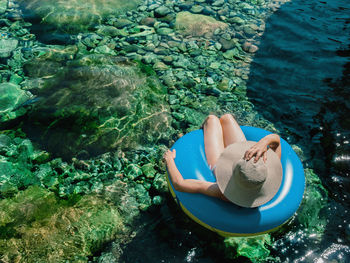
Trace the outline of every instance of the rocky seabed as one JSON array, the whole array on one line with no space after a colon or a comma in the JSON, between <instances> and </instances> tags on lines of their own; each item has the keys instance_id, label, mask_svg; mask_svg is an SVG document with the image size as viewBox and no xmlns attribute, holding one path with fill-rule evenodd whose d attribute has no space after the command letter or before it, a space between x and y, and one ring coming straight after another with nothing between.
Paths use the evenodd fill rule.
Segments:
<instances>
[{"instance_id":1,"label":"rocky seabed","mask_svg":"<svg viewBox=\"0 0 350 263\"><path fill-rule=\"evenodd\" d=\"M171 202L165 177L166 170L162 158L163 152L184 134L200 127L208 114L234 113L241 124L256 126L277 132L273 125L260 116L246 96L246 82L249 77L249 66L259 48L259 39L264 32L266 19L284 2L222 0L170 1L130 1L130 6L116 0L113 9L107 1L95 0L93 10L83 5L84 1L47 1L43 6L36 1L14 1L0 0L0 245L0 262L119 262L123 247L130 242L142 226L142 217L146 214L152 218ZM254 261L279 261L278 253L274 250L279 244L279 235L284 232L286 236L314 234L320 241L325 225L320 213L327 200L327 193L312 170L306 169L307 187L303 203L296 216L278 232L250 238L222 238L214 235L214 245L227 260L242 256ZM302 159L301 148L293 146ZM183 221L191 222L184 214Z\"/></svg>"}]
</instances>

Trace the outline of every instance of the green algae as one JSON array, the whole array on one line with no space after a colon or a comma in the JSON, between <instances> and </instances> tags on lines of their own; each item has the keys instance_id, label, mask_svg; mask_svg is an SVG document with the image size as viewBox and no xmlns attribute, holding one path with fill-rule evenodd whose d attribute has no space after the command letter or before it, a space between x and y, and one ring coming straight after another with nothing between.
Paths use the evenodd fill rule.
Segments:
<instances>
[{"instance_id":1,"label":"green algae","mask_svg":"<svg viewBox=\"0 0 350 263\"><path fill-rule=\"evenodd\" d=\"M318 176L314 173L312 169L305 169L306 185L306 189L301 206L297 213L297 218L300 223L306 228L309 233L317 234L318 237L321 238L324 231L325 231L327 222L322 212L327 205L328 197L328 192L323 186Z\"/></svg>"},{"instance_id":2,"label":"green algae","mask_svg":"<svg viewBox=\"0 0 350 263\"><path fill-rule=\"evenodd\" d=\"M238 256L242 256L247 258L254 262L259 262L274 261L274 259L269 256L270 252L269 248L272 244L271 236L269 234L266 234L255 237L231 237L225 238L224 243L226 247L226 252L228 257L233 258L237 258Z\"/></svg>"}]
</instances>

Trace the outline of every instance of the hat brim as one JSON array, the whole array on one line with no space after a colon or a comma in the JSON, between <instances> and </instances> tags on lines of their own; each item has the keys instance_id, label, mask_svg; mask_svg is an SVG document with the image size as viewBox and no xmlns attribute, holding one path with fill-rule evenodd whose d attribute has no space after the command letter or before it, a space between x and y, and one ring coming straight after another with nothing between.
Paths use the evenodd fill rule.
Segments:
<instances>
[{"instance_id":1,"label":"hat brim","mask_svg":"<svg viewBox=\"0 0 350 263\"><path fill-rule=\"evenodd\" d=\"M267 159L266 163L267 169L267 177L261 188L258 191L250 189L242 188L237 182L236 176L233 176L234 169L240 159L244 157L245 152L258 142L246 141L232 144L226 147L220 156L216 164L215 174L220 191L222 192L227 199L236 204L243 207L247 207L251 208L260 206L266 203L272 199L278 191L282 181L282 176L283 172L280 160L276 153L270 149L267 152ZM250 161L253 161L253 157Z\"/></svg>"}]
</instances>

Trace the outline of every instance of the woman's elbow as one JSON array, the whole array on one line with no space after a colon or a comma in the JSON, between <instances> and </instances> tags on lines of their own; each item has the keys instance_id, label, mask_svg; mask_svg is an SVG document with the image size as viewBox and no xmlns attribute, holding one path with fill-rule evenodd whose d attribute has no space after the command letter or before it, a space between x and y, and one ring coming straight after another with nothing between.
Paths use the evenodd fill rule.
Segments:
<instances>
[{"instance_id":1,"label":"woman's elbow","mask_svg":"<svg viewBox=\"0 0 350 263\"><path fill-rule=\"evenodd\" d=\"M177 181L174 181L173 184L174 189L177 191L182 192L183 190L183 188L181 182Z\"/></svg>"}]
</instances>

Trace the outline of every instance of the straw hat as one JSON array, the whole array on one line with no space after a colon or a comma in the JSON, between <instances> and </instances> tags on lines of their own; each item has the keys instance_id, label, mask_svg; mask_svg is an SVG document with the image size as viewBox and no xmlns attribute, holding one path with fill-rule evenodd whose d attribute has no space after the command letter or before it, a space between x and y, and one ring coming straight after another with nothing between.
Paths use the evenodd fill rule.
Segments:
<instances>
[{"instance_id":1,"label":"straw hat","mask_svg":"<svg viewBox=\"0 0 350 263\"><path fill-rule=\"evenodd\" d=\"M254 157L247 161L243 159L245 152L253 146L257 142L249 141L245 141L232 144L225 148L223 152L220 156L216 164L215 173L217 179L217 183L221 191L227 199L236 204L243 207L249 207L251 208L260 206L271 200L277 192L281 184L282 178L282 166L279 158L275 152L270 149L267 152L267 160L264 164L263 157L259 158L258 162L254 163Z\"/></svg>"}]
</instances>

